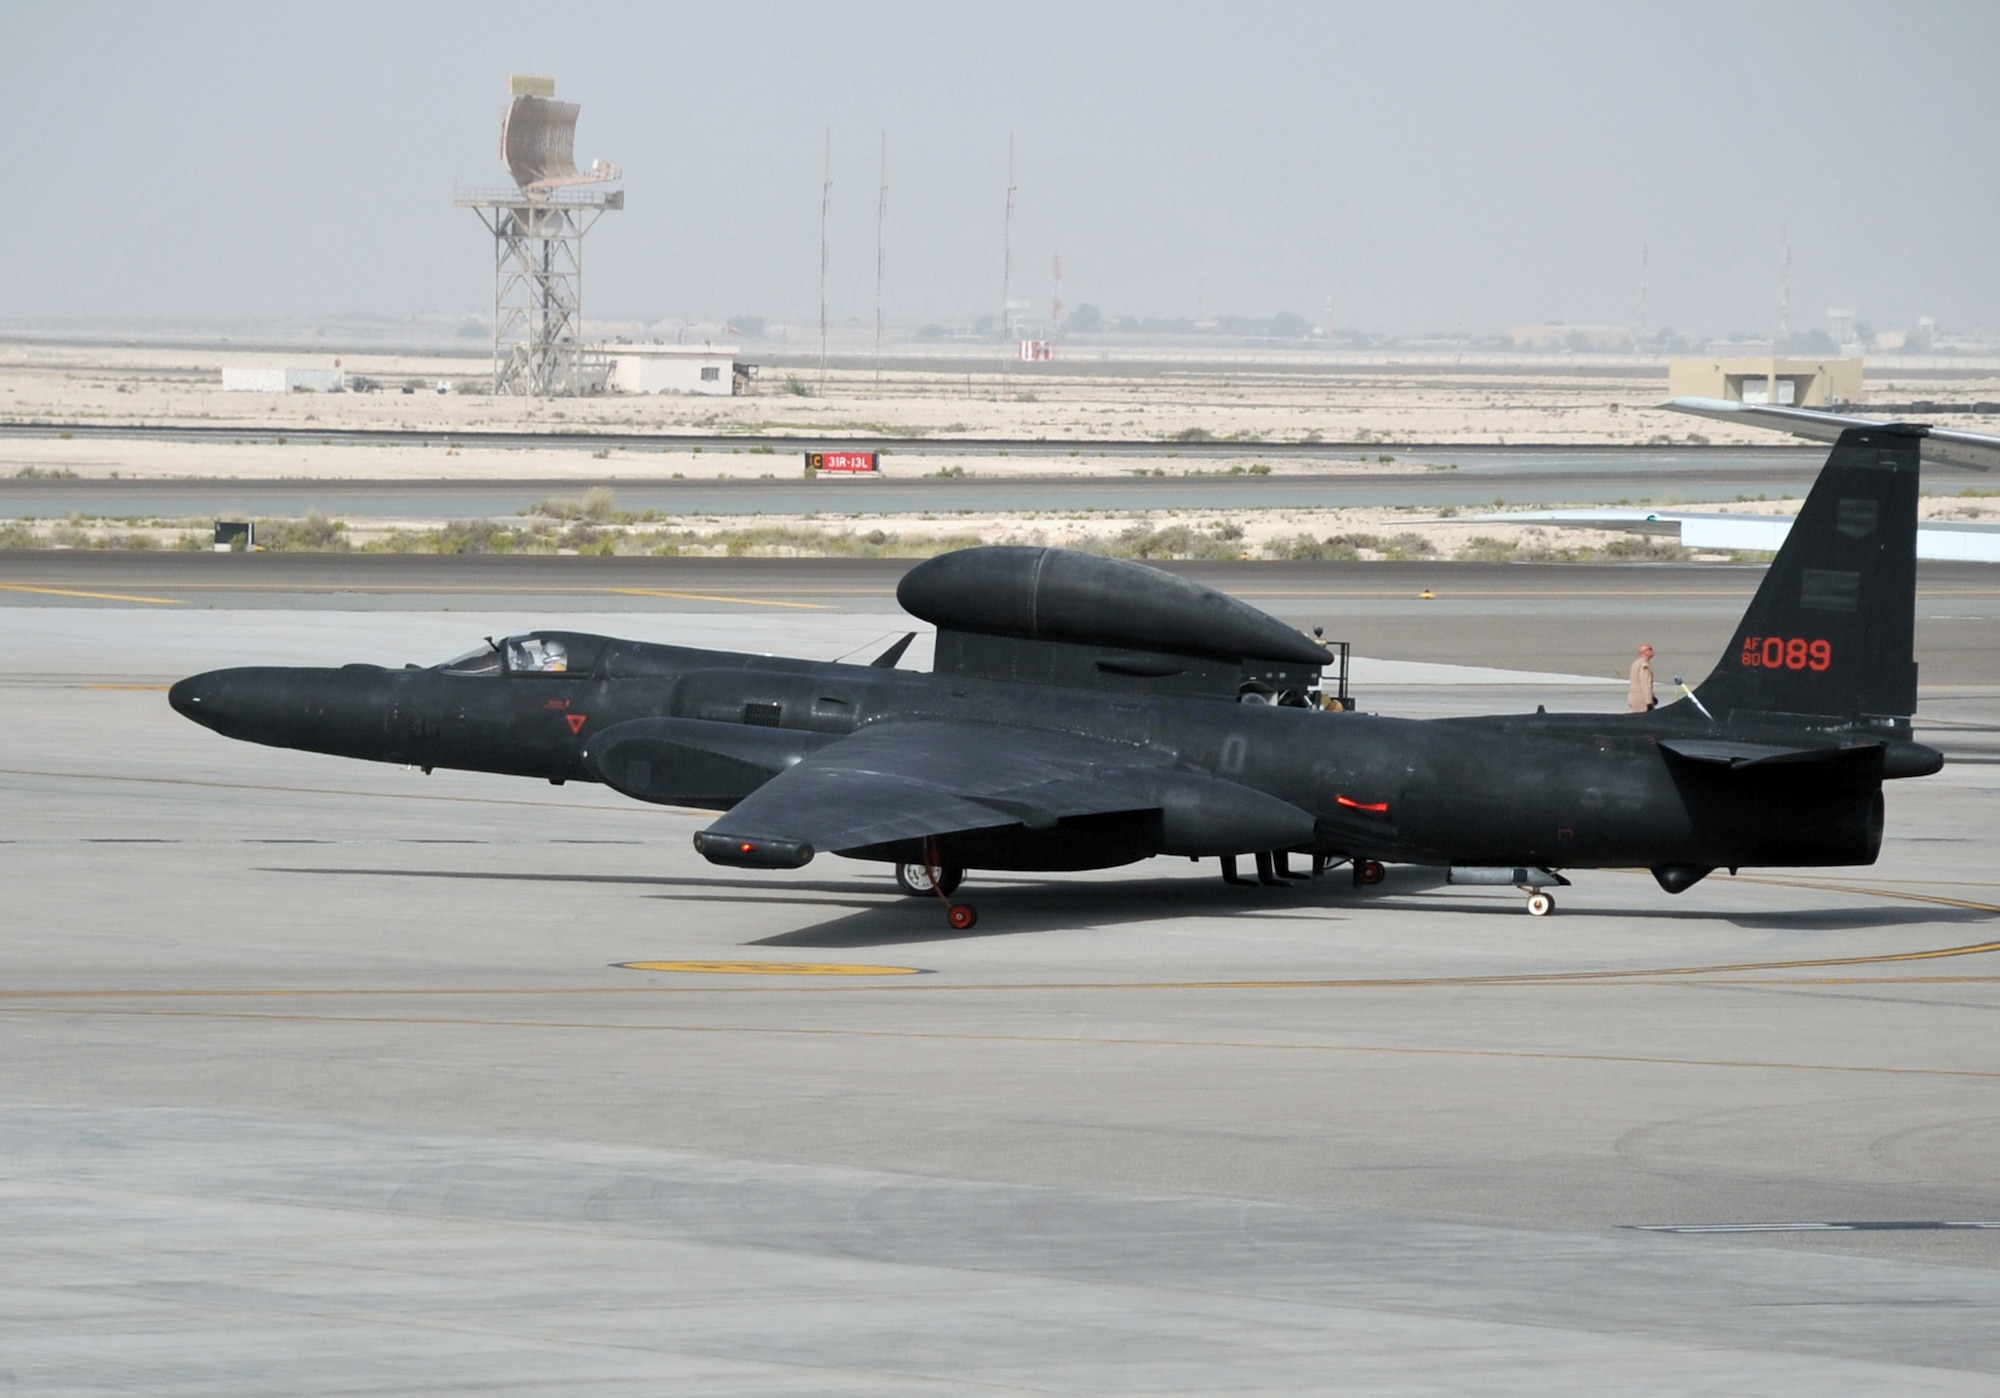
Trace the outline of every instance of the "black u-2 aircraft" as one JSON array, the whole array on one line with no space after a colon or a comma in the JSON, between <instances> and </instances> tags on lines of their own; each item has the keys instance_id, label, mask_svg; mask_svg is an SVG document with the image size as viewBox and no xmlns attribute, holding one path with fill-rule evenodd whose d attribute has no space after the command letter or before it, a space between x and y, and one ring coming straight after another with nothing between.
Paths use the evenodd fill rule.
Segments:
<instances>
[{"instance_id":1,"label":"black u-2 aircraft","mask_svg":"<svg viewBox=\"0 0 2000 1398\"><path fill-rule=\"evenodd\" d=\"M905 890L944 898L953 927L971 927L974 909L948 900L967 869L1085 870L1167 855L1219 858L1233 880L1236 856L1255 855L1265 882L1288 876L1287 853L1311 857L1313 874L1348 860L1357 885L1379 882L1385 860L1445 867L1452 882L1521 887L1532 914L1547 914L1563 868L1646 867L1674 894L1720 867L1857 865L1875 860L1883 834L1883 781L1939 771L1943 754L1913 741L1915 544L1921 428L1883 425L1843 433L1715 671L1680 699L1645 714L1536 714L1422 721L1325 711L1315 702L1326 650L1246 603L1160 569L1052 548L982 547L946 554L912 568L896 593L905 609L938 629L931 673L897 670L908 637L869 666L779 658L544 631L510 637L438 667L237 668L191 677L171 688L174 709L230 738L370 760L602 783L640 801L723 811L693 842L712 863L753 868L798 868L823 851L894 864Z\"/></svg>"}]
</instances>

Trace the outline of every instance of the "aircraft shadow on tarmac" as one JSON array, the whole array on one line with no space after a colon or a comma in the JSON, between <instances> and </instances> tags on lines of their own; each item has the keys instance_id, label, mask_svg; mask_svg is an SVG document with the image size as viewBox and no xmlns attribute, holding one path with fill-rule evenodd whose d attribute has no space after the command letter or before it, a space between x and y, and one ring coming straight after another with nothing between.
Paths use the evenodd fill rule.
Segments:
<instances>
[{"instance_id":1,"label":"aircraft shadow on tarmac","mask_svg":"<svg viewBox=\"0 0 2000 1398\"><path fill-rule=\"evenodd\" d=\"M959 895L983 907L982 920L974 929L960 932L944 926L934 900L909 898L880 904L813 926L753 941L750 945L836 949L961 940L1114 926L1122 923L1169 920L1190 915L1218 917L1288 911L1323 914L1328 921L1345 920L1367 909L1384 916L1420 912L1525 919L1517 897L1492 890L1456 889L1441 899L1420 896L1449 887L1437 873L1403 868L1370 892L1357 893L1342 871L1317 884L1299 883L1288 888L1230 887L1217 880L1191 885L1186 879L982 887L971 881ZM1705 907L1574 906L1566 916L1724 923L1747 930L1811 933L1990 920L1996 914L1948 907L1819 908L1737 914Z\"/></svg>"},{"instance_id":2,"label":"aircraft shadow on tarmac","mask_svg":"<svg viewBox=\"0 0 2000 1398\"><path fill-rule=\"evenodd\" d=\"M966 931L953 930L944 923L944 905L937 899L904 896L828 922L756 940L749 945L834 949L967 940L996 936L1038 934L1194 916L1225 917L1291 909L1320 911L1335 917L1352 911L1358 902L1352 890L1332 881L1284 888L1232 887L1216 881L1159 880L986 885L970 881L959 897L987 909L978 925Z\"/></svg>"},{"instance_id":3,"label":"aircraft shadow on tarmac","mask_svg":"<svg viewBox=\"0 0 2000 1398\"><path fill-rule=\"evenodd\" d=\"M886 892L886 888L861 886L852 881L789 881L779 884L767 878L689 877L548 872L394 868L265 866L259 872L322 876L428 879L502 882L557 883L698 889L707 899L736 902L791 903L810 902L860 908L878 906L868 895ZM792 896L800 893L845 896L810 898ZM742 890L741 895L723 890Z\"/></svg>"},{"instance_id":4,"label":"aircraft shadow on tarmac","mask_svg":"<svg viewBox=\"0 0 2000 1398\"><path fill-rule=\"evenodd\" d=\"M981 887L975 876L964 896L987 910L977 927L959 932L945 925L938 900L893 894L883 881L794 879L358 867L268 867L265 872L328 876L615 885L660 890L647 896L673 902L684 892L707 900L846 910L824 922L750 941L747 945L849 949L1047 933L1195 916L1226 917L1275 912L1319 913L1334 921L1368 909L1386 916L1416 912L1511 918L1525 917L1512 890L1453 889L1442 897L1424 897L1449 888L1437 871L1416 868L1392 868L1384 884L1360 894L1342 869L1315 884L1302 881L1285 887L1229 886L1218 880L1163 879L1011 883ZM1833 907L1739 912L1692 906L1590 906L1574 903L1560 916L1726 923L1745 930L1807 933L1987 921L1997 915L1979 910L1936 906Z\"/></svg>"}]
</instances>

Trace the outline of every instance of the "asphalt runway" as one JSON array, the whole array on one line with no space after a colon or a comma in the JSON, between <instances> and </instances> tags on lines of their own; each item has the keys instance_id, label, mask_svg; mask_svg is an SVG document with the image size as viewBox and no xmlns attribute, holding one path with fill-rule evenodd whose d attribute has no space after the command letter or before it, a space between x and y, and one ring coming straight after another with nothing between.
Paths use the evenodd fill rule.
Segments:
<instances>
[{"instance_id":1,"label":"asphalt runway","mask_svg":"<svg viewBox=\"0 0 2000 1398\"><path fill-rule=\"evenodd\" d=\"M260 574L159 602L0 589L11 664L0 680L0 884L8 891L0 1006L0 1371L13 1391L396 1393L445 1388L677 1393L1766 1392L1974 1394L2000 1387L2000 1226L2000 1073L2000 857L1993 818L2000 766L1969 759L1891 791L1884 856L1873 868L1720 875L1673 899L1641 873L1580 873L1552 919L1527 919L1515 891L1449 888L1412 869L1365 896L1338 878L1285 891L1225 888L1209 866L1159 861L1090 876L972 876L979 926L961 934L874 868L827 857L789 874L718 870L688 847L706 817L627 802L602 789L373 766L230 743L171 714L159 685L222 663L418 656L503 609L555 600L653 636L827 654L893 628L879 607L770 607L883 575L747 564L688 598L604 616L604 594L559 591L562 574L494 573L473 597L409 574L341 609L297 573L275 603ZM1369 708L1413 714L1621 702L1618 688L1485 670L1575 588L1567 569L1459 571L1462 607L1445 672L1383 662ZM1588 570L1604 613L1635 605L1693 636L1755 582L1749 570ZM1968 736L2000 728L2000 675L1935 684L1926 642L1926 712ZM1403 606L1401 576L1370 570L1303 583L1254 567L1266 586ZM1927 608L1980 575L1926 571ZM166 591L204 575L136 572L117 584Z\"/></svg>"},{"instance_id":2,"label":"asphalt runway","mask_svg":"<svg viewBox=\"0 0 2000 1398\"><path fill-rule=\"evenodd\" d=\"M1599 469L1622 460L1750 458L1802 449L1644 445L1606 446L1547 443L1522 445L1414 443L1398 446L1372 441L1072 437L886 436L847 431L812 434L656 432L581 429L571 431L360 427L273 428L241 424L34 421L0 423L0 439L47 440L161 441L220 445L301 443L328 446L448 446L516 450L608 450L668 453L759 450L800 462L804 452L819 450L876 450L886 455L1027 457L1060 460L1075 456L1208 459L1293 458L1312 460L1376 456L1385 451L1425 458L1440 454L1483 462L1495 469L1576 464L1579 470Z\"/></svg>"},{"instance_id":3,"label":"asphalt runway","mask_svg":"<svg viewBox=\"0 0 2000 1398\"><path fill-rule=\"evenodd\" d=\"M1824 450L1764 449L1577 451L1457 448L1415 454L1439 462L1439 468L1318 474L1115 476L1036 475L1032 464L1012 462L999 473L926 480L922 464L889 465L883 479L804 479L794 458L775 458L779 479L675 480L636 474L629 460L603 477L623 509L687 515L1005 511L1266 509L1312 507L1555 505L1620 501L1683 504L1804 494L1824 462ZM380 479L35 479L0 477L0 518L298 518L315 509L333 516L375 519L510 518L545 498L579 498L588 486L573 479L384 480ZM1933 486L1959 490L1966 482L1948 474ZM1043 469L1060 470L1065 454L1055 453Z\"/></svg>"}]
</instances>

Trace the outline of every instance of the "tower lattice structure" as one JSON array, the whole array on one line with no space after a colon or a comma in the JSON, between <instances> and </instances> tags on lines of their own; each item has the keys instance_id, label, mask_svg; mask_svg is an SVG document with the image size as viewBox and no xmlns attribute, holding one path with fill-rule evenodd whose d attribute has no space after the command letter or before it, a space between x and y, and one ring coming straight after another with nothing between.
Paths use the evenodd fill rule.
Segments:
<instances>
[{"instance_id":1,"label":"tower lattice structure","mask_svg":"<svg viewBox=\"0 0 2000 1398\"><path fill-rule=\"evenodd\" d=\"M494 239L493 393L525 396L573 396L602 388L605 368L587 351L582 334L584 237L605 212L624 208L624 190L601 187L621 177L617 167L598 160L587 173L576 169L573 152L578 104L553 101L553 79L516 75L510 83L513 100L502 125L502 158L515 180L515 189L462 190L454 202L475 212Z\"/></svg>"}]
</instances>

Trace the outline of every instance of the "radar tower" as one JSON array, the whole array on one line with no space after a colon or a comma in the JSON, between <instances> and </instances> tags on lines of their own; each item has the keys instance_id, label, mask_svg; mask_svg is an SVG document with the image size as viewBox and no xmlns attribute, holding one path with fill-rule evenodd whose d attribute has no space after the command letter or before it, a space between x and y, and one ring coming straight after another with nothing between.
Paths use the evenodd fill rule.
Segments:
<instances>
[{"instance_id":1,"label":"radar tower","mask_svg":"<svg viewBox=\"0 0 2000 1398\"><path fill-rule=\"evenodd\" d=\"M574 133L580 105L554 100L554 78L516 74L510 78L511 102L501 125L501 158L515 181L515 189L463 189L454 203L473 210L493 235L495 271L493 393L534 397L573 396L602 388L602 367L586 363L582 341L583 237L604 212L624 208L624 190L603 188L621 178L621 169L601 159L580 172L574 160Z\"/></svg>"}]
</instances>

